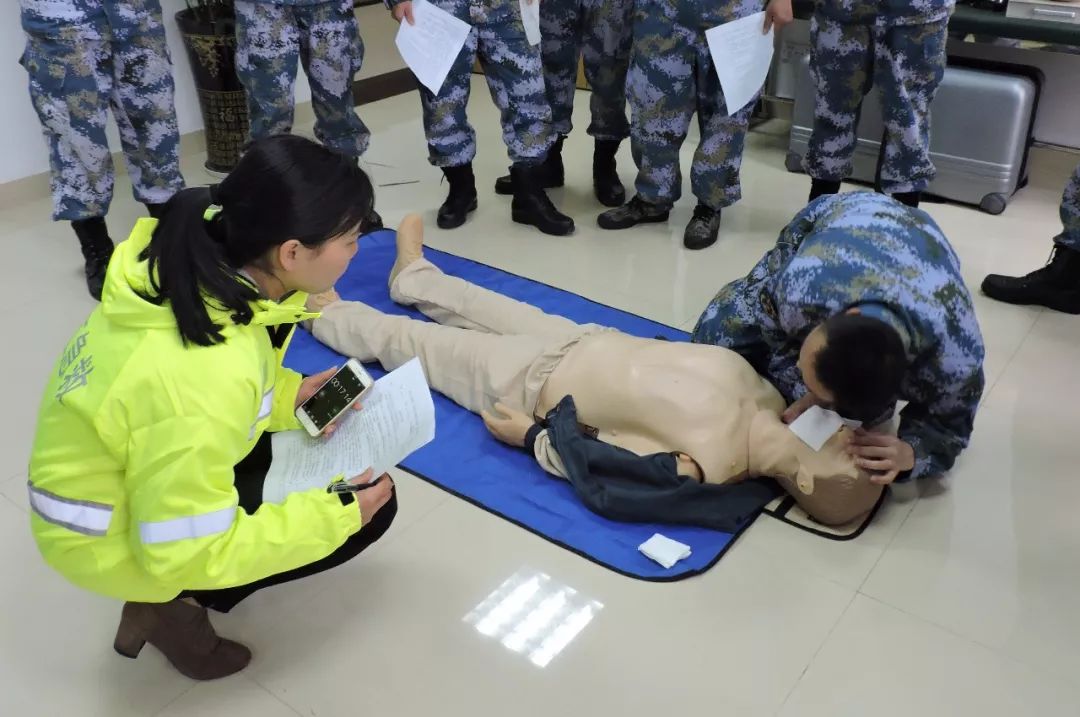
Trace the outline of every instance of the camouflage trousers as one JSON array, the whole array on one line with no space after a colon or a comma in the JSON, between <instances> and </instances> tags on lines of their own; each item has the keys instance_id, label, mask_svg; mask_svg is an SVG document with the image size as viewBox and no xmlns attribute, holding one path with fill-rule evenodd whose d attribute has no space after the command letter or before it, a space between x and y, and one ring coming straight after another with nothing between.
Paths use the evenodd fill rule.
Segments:
<instances>
[{"instance_id":1,"label":"camouflage trousers","mask_svg":"<svg viewBox=\"0 0 1080 717\"><path fill-rule=\"evenodd\" d=\"M756 99L729 115L704 34L708 28L761 9L754 2L729 2L705 5L687 0L637 0L634 13L633 45L627 83L627 95L631 110L632 153L639 172L635 184L637 194L652 205L671 206L681 197L680 148L687 135L693 114L697 113L700 138L691 167L691 188L700 203L717 210L737 202L742 197L739 175L748 124Z\"/></svg>"},{"instance_id":2,"label":"camouflage trousers","mask_svg":"<svg viewBox=\"0 0 1080 717\"><path fill-rule=\"evenodd\" d=\"M1080 252L1080 166L1078 166L1066 186L1061 204L1060 213L1064 228L1061 234L1055 238L1055 243Z\"/></svg>"},{"instance_id":3,"label":"camouflage trousers","mask_svg":"<svg viewBox=\"0 0 1080 717\"><path fill-rule=\"evenodd\" d=\"M295 103L294 88L298 65L302 64L311 88L316 138L326 146L347 156L361 156L369 145L370 133L355 111L352 89L354 75L361 67L364 50L351 0L334 0L307 5L245 0L236 0L237 36L237 73L247 93L252 139L291 132Z\"/></svg>"},{"instance_id":4,"label":"camouflage trousers","mask_svg":"<svg viewBox=\"0 0 1080 717\"><path fill-rule=\"evenodd\" d=\"M179 136L175 113L171 63L158 0L117 0L65 6L44 1L24 0L22 14L27 40L21 63L28 73L30 98L41 124L49 151L54 220L72 221L106 216L114 189L114 167L106 133L107 116L110 106L119 131L123 152L136 200L145 203L164 203L185 185L179 169Z\"/></svg>"},{"instance_id":5,"label":"camouflage trousers","mask_svg":"<svg viewBox=\"0 0 1080 717\"><path fill-rule=\"evenodd\" d=\"M460 166L471 162L476 154L476 135L466 116L474 62L479 57L493 101L500 111L503 139L512 163L536 164L544 160L555 139L551 124L551 109L546 98L540 48L528 44L517 0L431 0L434 5L473 26L438 95L421 86L420 93L430 162L437 167Z\"/></svg>"},{"instance_id":6,"label":"camouflage trousers","mask_svg":"<svg viewBox=\"0 0 1080 717\"><path fill-rule=\"evenodd\" d=\"M585 76L591 89L590 102L591 123L586 132L598 140L622 140L629 136L629 125L626 115L626 82L632 39L633 0L540 0L541 45L547 98L551 106L554 133L565 136L571 132L578 63L579 58L583 59Z\"/></svg>"},{"instance_id":7,"label":"camouflage trousers","mask_svg":"<svg viewBox=\"0 0 1080 717\"><path fill-rule=\"evenodd\" d=\"M917 25L876 26L840 23L817 12L811 22L811 75L816 89L814 125L803 167L813 179L840 181L850 176L862 101L873 85L880 93L885 127L884 159L880 171L882 192L892 194L925 190L936 174L930 158L930 105L944 74L946 62L947 20Z\"/></svg>"}]
</instances>

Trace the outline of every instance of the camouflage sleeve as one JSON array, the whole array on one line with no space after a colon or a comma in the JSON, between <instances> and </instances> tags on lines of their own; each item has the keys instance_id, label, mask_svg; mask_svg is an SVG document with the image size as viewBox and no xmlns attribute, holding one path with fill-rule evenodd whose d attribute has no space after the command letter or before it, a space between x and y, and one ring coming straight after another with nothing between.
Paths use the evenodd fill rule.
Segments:
<instances>
[{"instance_id":1,"label":"camouflage sleeve","mask_svg":"<svg viewBox=\"0 0 1080 717\"><path fill-rule=\"evenodd\" d=\"M981 359L971 366L965 375L948 386L937 385L929 390L937 396L930 401L911 401L901 413L898 436L913 447L915 456L914 468L910 473L911 479L942 474L950 469L959 455L967 446L973 429L975 413L982 395L984 386L984 375Z\"/></svg>"}]
</instances>

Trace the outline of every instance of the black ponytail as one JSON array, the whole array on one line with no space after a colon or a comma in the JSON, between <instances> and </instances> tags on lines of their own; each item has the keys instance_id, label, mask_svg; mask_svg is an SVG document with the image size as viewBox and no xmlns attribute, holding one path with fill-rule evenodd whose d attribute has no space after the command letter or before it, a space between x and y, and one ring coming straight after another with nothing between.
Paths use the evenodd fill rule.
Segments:
<instances>
[{"instance_id":1,"label":"black ponytail","mask_svg":"<svg viewBox=\"0 0 1080 717\"><path fill-rule=\"evenodd\" d=\"M207 305L228 312L236 324L248 324L254 315L250 304L259 297L257 290L238 272L244 266L261 264L271 251L292 238L313 249L330 239L357 228L362 234L373 207L373 187L354 159L339 155L309 140L284 134L254 142L220 186L182 190L168 202L143 258L148 261L152 294L144 298L159 304L169 302L184 342L206 347L223 341L222 326L212 321Z\"/></svg>"}]
</instances>

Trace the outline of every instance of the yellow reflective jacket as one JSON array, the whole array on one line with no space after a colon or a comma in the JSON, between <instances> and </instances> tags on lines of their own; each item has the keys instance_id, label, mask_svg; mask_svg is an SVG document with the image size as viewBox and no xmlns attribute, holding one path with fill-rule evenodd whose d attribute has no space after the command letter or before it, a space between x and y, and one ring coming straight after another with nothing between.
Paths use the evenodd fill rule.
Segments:
<instances>
[{"instance_id":1,"label":"yellow reflective jacket","mask_svg":"<svg viewBox=\"0 0 1080 717\"><path fill-rule=\"evenodd\" d=\"M263 504L252 516L239 509L233 469L250 451L264 432L300 428L293 409L302 376L280 365L288 340L275 350L268 329L290 332L294 323L315 317L303 309L304 295L295 295L280 303L261 300L253 304L254 320L248 325L236 325L225 311L211 309L211 317L223 328L224 342L210 347L184 346L169 305L158 306L140 297L149 289L148 263L139 259L157 223L146 218L138 222L129 240L119 245L110 264L102 302L71 340L52 374L42 402L31 460L29 484L33 533L45 561L75 584L98 593L129 601L165 602L184 590L213 589L241 585L319 560L332 552L360 528L360 511L321 489L292 494L283 504Z\"/></svg>"}]
</instances>

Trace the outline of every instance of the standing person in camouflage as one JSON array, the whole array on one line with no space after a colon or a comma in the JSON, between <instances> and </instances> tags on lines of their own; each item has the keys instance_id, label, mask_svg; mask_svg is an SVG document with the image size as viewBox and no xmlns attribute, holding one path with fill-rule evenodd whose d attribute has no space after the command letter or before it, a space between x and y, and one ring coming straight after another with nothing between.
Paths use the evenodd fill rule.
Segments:
<instances>
[{"instance_id":1,"label":"standing person in camouflage","mask_svg":"<svg viewBox=\"0 0 1080 717\"><path fill-rule=\"evenodd\" d=\"M248 102L251 140L257 140L271 135L291 133L295 103L294 88L298 64L302 64L311 86L316 138L327 147L343 155L359 158L369 148L370 132L355 111L352 89L354 75L361 69L364 47L351 0L235 0L237 47L237 74L246 91ZM372 209L367 229L382 227L380 217Z\"/></svg>"},{"instance_id":2,"label":"standing person in camouflage","mask_svg":"<svg viewBox=\"0 0 1080 717\"><path fill-rule=\"evenodd\" d=\"M568 235L574 231L574 221L557 210L544 191L543 164L556 139L552 130L551 109L545 95L540 48L528 44L518 0L430 0L431 4L473 26L437 96L425 87L419 88L430 162L442 170L450 185L448 197L438 211L437 225L446 230L463 225L469 213L477 209L477 195L472 165L476 152L476 134L466 118L473 64L479 58L493 100L500 111L503 136L511 161L511 179L513 187L512 219L552 235ZM389 0L395 20L414 23L411 0Z\"/></svg>"},{"instance_id":3,"label":"standing person in camouflage","mask_svg":"<svg viewBox=\"0 0 1080 717\"><path fill-rule=\"evenodd\" d=\"M113 245L105 220L112 199L114 170L106 133L107 114L110 106L117 124L135 198L146 205L152 216L158 216L162 205L185 185L179 169L179 137L174 108L174 87L159 0L20 0L21 21L27 40L21 63L29 75L29 92L49 148L54 221L71 221L84 257L86 278L90 294L99 301Z\"/></svg>"},{"instance_id":4,"label":"standing person in camouflage","mask_svg":"<svg viewBox=\"0 0 1080 717\"><path fill-rule=\"evenodd\" d=\"M885 127L884 145L880 169L880 190L913 207L918 207L921 195L937 173L930 157L930 106L945 71L948 20L955 6L955 0L819 0L811 25L811 76L815 85L815 120L803 167L812 179L810 199L839 192L841 182L851 174L858 122L863 98L875 84L880 94Z\"/></svg>"},{"instance_id":5,"label":"standing person in camouflage","mask_svg":"<svg viewBox=\"0 0 1080 717\"><path fill-rule=\"evenodd\" d=\"M1060 208L1063 231L1055 237L1052 257L1046 266L1024 276L1016 277L993 274L986 277L981 285L983 293L993 299L1014 304L1034 304L1071 314L1080 314L1080 166L1078 166L1066 186Z\"/></svg>"},{"instance_id":6,"label":"standing person in camouflage","mask_svg":"<svg viewBox=\"0 0 1080 717\"><path fill-rule=\"evenodd\" d=\"M633 155L638 168L636 195L628 203L599 215L598 224L605 229L625 229L638 224L664 222L682 190L679 151L689 129L691 117L697 112L701 135L691 169L692 191L699 201L684 234L684 245L690 249L702 249L716 242L722 210L742 197L739 175L747 128L756 99L741 108L727 108L705 36L705 30L761 11L761 0L727 0L711 4L696 0L636 0L634 14L633 43L627 93L631 109L631 138ZM771 26L781 27L792 21L791 0L769 0L764 31Z\"/></svg>"},{"instance_id":7,"label":"standing person in camouflage","mask_svg":"<svg viewBox=\"0 0 1080 717\"><path fill-rule=\"evenodd\" d=\"M984 348L971 297L961 276L958 257L930 216L877 193L857 192L819 198L801 211L781 233L777 243L746 277L724 286L699 319L691 340L731 348L745 357L793 403L784 416L788 423L812 405L830 406L844 416L873 426L890 417L897 399L909 402L902 412L898 436L859 430L851 449L861 467L878 473L879 482L939 474L949 469L968 442L984 384Z\"/></svg>"},{"instance_id":8,"label":"standing person in camouflage","mask_svg":"<svg viewBox=\"0 0 1080 717\"><path fill-rule=\"evenodd\" d=\"M552 110L554 130L557 138L543 165L543 184L545 188L560 187L564 184L562 144L571 131L579 57L583 62L585 76L591 89L590 102L591 123L586 131L594 138L593 171L594 192L601 204L610 207L620 206L625 200L625 190L617 173L616 154L621 143L630 134L629 123L626 116L626 81L632 37L633 0L543 0L540 8L541 46L546 94ZM513 194L513 185L509 176L499 178L495 186L497 194Z\"/></svg>"}]
</instances>

